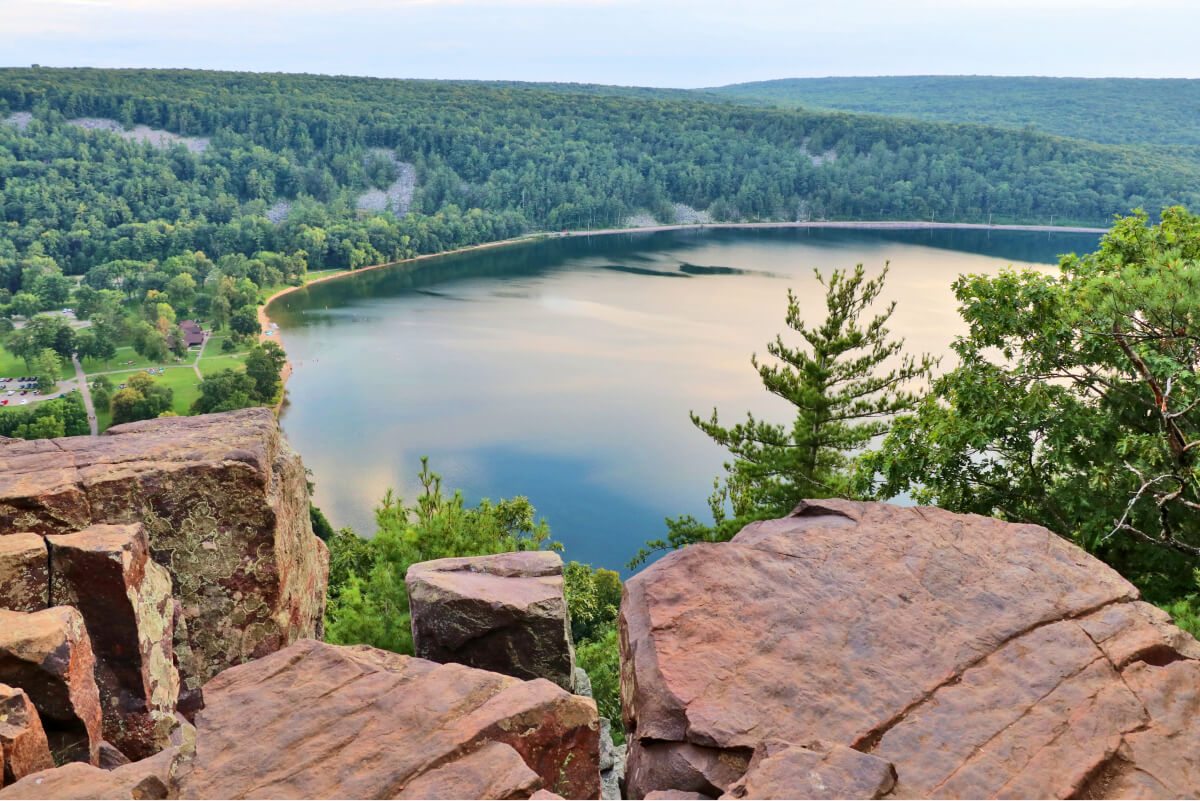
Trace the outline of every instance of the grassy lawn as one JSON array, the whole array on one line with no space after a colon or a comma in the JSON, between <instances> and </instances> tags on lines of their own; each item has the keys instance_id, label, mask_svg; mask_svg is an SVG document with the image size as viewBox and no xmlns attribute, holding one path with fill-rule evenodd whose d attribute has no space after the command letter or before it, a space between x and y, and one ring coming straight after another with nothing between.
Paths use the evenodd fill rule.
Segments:
<instances>
[{"instance_id":1,"label":"grassy lawn","mask_svg":"<svg viewBox=\"0 0 1200 801\"><path fill-rule=\"evenodd\" d=\"M17 378L28 375L29 371L23 359L12 354L8 349L6 341L0 343L0 377ZM68 360L60 360L62 363L60 367L60 379L66 380L75 376L73 364Z\"/></svg>"},{"instance_id":2,"label":"grassy lawn","mask_svg":"<svg viewBox=\"0 0 1200 801\"><path fill-rule=\"evenodd\" d=\"M201 395L198 386L200 380L191 366L166 368L161 375L157 374L153 376L156 385L169 387L173 392L173 411L180 416L187 416L192 402ZM113 423L109 409L97 407L97 420L100 432L105 430ZM123 374L108 377L113 381L113 392L117 391L122 383L129 377Z\"/></svg>"},{"instance_id":3,"label":"grassy lawn","mask_svg":"<svg viewBox=\"0 0 1200 801\"><path fill-rule=\"evenodd\" d=\"M199 366L202 373L206 376L214 374L228 368L238 370L244 369L245 361L245 354L241 355L226 355L211 357L206 357L200 361Z\"/></svg>"},{"instance_id":4,"label":"grassy lawn","mask_svg":"<svg viewBox=\"0 0 1200 801\"><path fill-rule=\"evenodd\" d=\"M191 367L176 367L166 369L163 374L154 376L157 385L170 387L174 393L174 404L173 409L179 416L186 416L193 401L201 395L198 386L200 380Z\"/></svg>"}]
</instances>

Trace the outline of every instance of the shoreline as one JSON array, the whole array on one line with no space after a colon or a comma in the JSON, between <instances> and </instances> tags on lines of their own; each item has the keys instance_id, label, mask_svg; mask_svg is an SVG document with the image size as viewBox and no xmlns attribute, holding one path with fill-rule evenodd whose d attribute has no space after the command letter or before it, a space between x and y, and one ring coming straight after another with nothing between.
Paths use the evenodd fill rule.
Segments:
<instances>
[{"instance_id":1,"label":"shoreline","mask_svg":"<svg viewBox=\"0 0 1200 801\"><path fill-rule=\"evenodd\" d=\"M627 233L633 234L685 230L724 229L797 228L823 228L873 230L986 230L1061 233L1107 233L1109 229L1071 226L1024 225L919 221L858 221L798 222L761 222L695 223L673 224L628 228L613 228L582 231L542 232L470 246L342 271L314 279L299 286L286 287L274 293L259 306L257 315L260 325L259 342L274 341L282 345L282 336L278 328L271 337L266 334L272 322L267 312L268 307L279 298L316 284L383 268L479 250L539 241L548 238L605 236ZM276 415L280 414L286 395L286 384L294 370L289 358L280 370L281 387L280 402L273 407Z\"/></svg>"}]
</instances>

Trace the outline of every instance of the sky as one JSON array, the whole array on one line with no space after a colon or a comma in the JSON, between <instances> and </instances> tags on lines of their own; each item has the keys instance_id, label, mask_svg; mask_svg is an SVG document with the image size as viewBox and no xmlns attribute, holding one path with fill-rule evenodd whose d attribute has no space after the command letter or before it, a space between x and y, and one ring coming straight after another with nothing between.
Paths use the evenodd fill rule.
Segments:
<instances>
[{"instance_id":1,"label":"sky","mask_svg":"<svg viewBox=\"0 0 1200 801\"><path fill-rule=\"evenodd\" d=\"M1200 78L1200 50L1193 41L1200 28L1199 0L736 0L275 0L0 0L0 66L176 67L360 75L402 78L481 79L578 82L692 88L774 78L859 75L965 74Z\"/></svg>"}]
</instances>

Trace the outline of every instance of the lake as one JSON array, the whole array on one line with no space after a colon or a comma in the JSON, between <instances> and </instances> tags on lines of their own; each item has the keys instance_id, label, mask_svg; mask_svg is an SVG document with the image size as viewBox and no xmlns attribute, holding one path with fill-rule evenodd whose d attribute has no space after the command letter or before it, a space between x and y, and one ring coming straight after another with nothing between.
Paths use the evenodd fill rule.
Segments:
<instances>
[{"instance_id":1,"label":"lake","mask_svg":"<svg viewBox=\"0 0 1200 801\"><path fill-rule=\"evenodd\" d=\"M784 322L788 287L799 295L804 319L814 323L824 316L824 296L812 273L864 264L873 275L891 261L884 297L899 302L890 327L912 351L944 354L962 329L950 284L959 273L994 273L1008 266L1055 265L1059 253L1095 251L1100 235L973 230L863 231L828 229L691 230L559 238L445 256L325 282L283 297L269 308L294 366L281 424L316 480L315 500L335 527L350 526L367 537L374 533L373 509L389 487L409 501L416 497L421 455L444 477L443 487L462 489L468 501L526 494L566 548L564 557L620 571L645 540L665 536L664 517L688 513L707 520L706 501L726 454L690 423L689 409L707 417L716 406L727 424L743 418L748 409L770 421L787 422L790 406L764 392L749 359L779 332L794 343Z\"/></svg>"}]
</instances>

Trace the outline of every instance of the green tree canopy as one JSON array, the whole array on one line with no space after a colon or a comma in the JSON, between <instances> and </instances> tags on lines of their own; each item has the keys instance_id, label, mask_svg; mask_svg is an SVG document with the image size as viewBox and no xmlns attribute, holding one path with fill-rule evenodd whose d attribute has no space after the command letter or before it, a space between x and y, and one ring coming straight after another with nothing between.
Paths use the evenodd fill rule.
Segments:
<instances>
[{"instance_id":1,"label":"green tree canopy","mask_svg":"<svg viewBox=\"0 0 1200 801\"><path fill-rule=\"evenodd\" d=\"M405 576L409 567L414 563L451 556L469 556L562 547L550 541L547 523L536 520L534 507L522 496L493 503L484 498L477 506L467 507L459 491L449 498L442 493L440 476L430 471L424 458L419 476L423 489L414 506L407 506L389 491L376 511L377 533L367 546L341 535L330 542L332 564L346 563L343 550L351 551L351 571L327 607L326 638L338 644L364 643L400 653L412 654L412 641Z\"/></svg>"},{"instance_id":2,"label":"green tree canopy","mask_svg":"<svg viewBox=\"0 0 1200 801\"><path fill-rule=\"evenodd\" d=\"M927 354L917 357L903 353L903 339L891 339L887 324L896 306L893 301L863 320L879 302L887 272L886 264L878 277L868 279L861 263L852 272L834 271L827 282L818 271L817 278L826 288L826 318L814 327L801 320L798 299L789 289L786 322L803 343L791 346L780 336L766 346L774 361L761 363L755 354L750 359L767 391L789 402L797 410L793 420L780 424L767 423L748 413L746 421L727 428L720 423L716 408L708 421L691 412L691 421L715 442L728 449L734 460L725 464L726 478L715 480L710 503L715 525L708 526L687 515L668 522L669 540L648 543L649 549L676 548L694 542L730 539L747 521L784 515L803 499L851 495L851 460L875 438L887 432L895 415L913 409L919 397L906 387L929 379L936 360ZM643 561L649 552L643 549L633 563Z\"/></svg>"},{"instance_id":3,"label":"green tree canopy","mask_svg":"<svg viewBox=\"0 0 1200 801\"><path fill-rule=\"evenodd\" d=\"M1197 590L1194 574L1200 549L1200 289L1200 217L1174 207L1163 212L1162 223L1149 228L1143 213L1119 220L1094 254L1064 257L1058 274L1009 270L995 277L963 276L954 286L969 332L954 343L960 366L935 381L932 394L910 415L899 418L879 449L863 462L859 489L886 498L907 491L920 501L955 510L1044 525L1105 559L1141 588L1148 599L1162 603Z\"/></svg>"}]
</instances>

